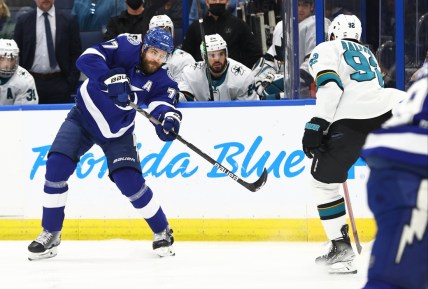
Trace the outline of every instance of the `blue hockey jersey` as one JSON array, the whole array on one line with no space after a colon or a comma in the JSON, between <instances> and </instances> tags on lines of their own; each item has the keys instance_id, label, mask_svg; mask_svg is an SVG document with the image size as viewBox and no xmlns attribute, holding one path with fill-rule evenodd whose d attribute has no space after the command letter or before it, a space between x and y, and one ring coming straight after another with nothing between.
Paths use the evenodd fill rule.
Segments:
<instances>
[{"instance_id":1,"label":"blue hockey jersey","mask_svg":"<svg viewBox=\"0 0 428 289\"><path fill-rule=\"evenodd\" d=\"M165 69L161 68L152 74L146 75L139 69L141 48L143 44L141 35L129 34L122 34L114 39L96 45L86 50L78 59L76 63L78 69L88 77L83 83L77 92L76 103L82 112L90 127L100 140L107 141L133 132L136 111L129 106L124 108L116 105L107 93L107 87L104 83L106 74L113 68L124 68L129 79L131 90L130 100L139 106L146 105L150 114L158 119L165 113L170 111L177 112L175 105L177 101L178 86Z\"/></svg>"}]
</instances>

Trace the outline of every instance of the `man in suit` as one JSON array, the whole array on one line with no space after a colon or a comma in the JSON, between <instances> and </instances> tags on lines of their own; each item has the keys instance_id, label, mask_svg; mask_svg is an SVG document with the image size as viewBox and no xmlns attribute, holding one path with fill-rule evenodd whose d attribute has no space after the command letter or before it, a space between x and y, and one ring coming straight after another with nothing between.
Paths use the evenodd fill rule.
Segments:
<instances>
[{"instance_id":1,"label":"man in suit","mask_svg":"<svg viewBox=\"0 0 428 289\"><path fill-rule=\"evenodd\" d=\"M56 9L54 5L55 0L35 0L37 8L19 17L15 29L14 38L17 43L20 50L20 65L27 69L34 76L39 97L39 103L43 104L50 103L65 103L70 102L72 94L75 94L80 74L75 65L75 62L82 52L79 31L77 21L75 17Z\"/></svg>"}]
</instances>

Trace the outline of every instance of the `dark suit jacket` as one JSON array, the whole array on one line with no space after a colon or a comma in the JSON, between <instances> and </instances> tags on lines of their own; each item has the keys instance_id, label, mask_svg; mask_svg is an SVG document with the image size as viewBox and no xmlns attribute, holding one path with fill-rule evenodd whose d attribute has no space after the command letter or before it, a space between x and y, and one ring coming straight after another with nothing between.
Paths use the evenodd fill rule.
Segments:
<instances>
[{"instance_id":1,"label":"dark suit jacket","mask_svg":"<svg viewBox=\"0 0 428 289\"><path fill-rule=\"evenodd\" d=\"M63 75L66 79L73 91L75 91L80 75L79 71L76 67L75 62L82 52L80 37L77 21L75 17L60 10L56 9L56 28L55 49L56 59ZM20 50L19 56L20 56L19 64L28 70L30 70L34 61L36 42L36 24L37 10L35 9L19 17L17 21L14 33L14 38Z\"/></svg>"}]
</instances>

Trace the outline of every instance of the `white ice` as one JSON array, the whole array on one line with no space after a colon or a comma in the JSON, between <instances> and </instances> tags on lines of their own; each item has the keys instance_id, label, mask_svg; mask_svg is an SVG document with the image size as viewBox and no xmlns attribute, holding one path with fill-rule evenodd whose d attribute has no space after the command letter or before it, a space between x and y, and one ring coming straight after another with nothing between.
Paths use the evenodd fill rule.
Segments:
<instances>
[{"instance_id":1,"label":"white ice","mask_svg":"<svg viewBox=\"0 0 428 289\"><path fill-rule=\"evenodd\" d=\"M27 246L30 241L0 241L0 289L108 289L112 288L123 289L143 288L148 289L292 289L361 289L366 282L371 243L363 243L363 253L357 257L358 274L349 275L330 275L314 263L314 258L327 249L326 245L319 243L275 242L183 242L177 241L174 245L177 256L160 258L151 251L151 242L144 241L113 240L109 241L70 241L64 240L58 248L58 255L52 259L37 261L27 261Z\"/></svg>"}]
</instances>

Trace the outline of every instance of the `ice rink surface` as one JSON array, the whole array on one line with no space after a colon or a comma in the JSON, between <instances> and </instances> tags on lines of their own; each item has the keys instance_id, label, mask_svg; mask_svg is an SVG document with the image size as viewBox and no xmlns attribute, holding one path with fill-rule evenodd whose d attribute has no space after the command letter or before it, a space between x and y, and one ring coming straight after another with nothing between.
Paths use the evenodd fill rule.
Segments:
<instances>
[{"instance_id":1,"label":"ice rink surface","mask_svg":"<svg viewBox=\"0 0 428 289\"><path fill-rule=\"evenodd\" d=\"M143 288L148 289L272 289L360 289L365 284L371 243L364 243L362 254L357 256L358 273L350 275L330 275L314 263L314 258L327 250L327 245L323 243L269 242L175 242L176 256L160 258L152 252L150 241L133 241L123 240L101 241L70 241L64 240L58 248L58 255L52 259L37 261L27 261L27 247L30 241L0 241L0 289L108 289L112 288L123 289Z\"/></svg>"}]
</instances>

